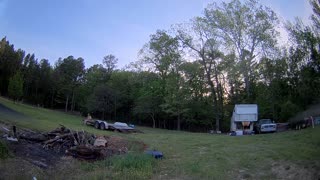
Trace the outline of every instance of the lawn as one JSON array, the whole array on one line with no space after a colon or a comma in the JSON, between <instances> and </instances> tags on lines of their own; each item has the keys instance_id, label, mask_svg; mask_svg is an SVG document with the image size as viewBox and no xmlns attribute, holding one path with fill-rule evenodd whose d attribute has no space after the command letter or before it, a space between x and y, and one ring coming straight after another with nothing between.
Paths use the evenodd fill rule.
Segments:
<instances>
[{"instance_id":1,"label":"lawn","mask_svg":"<svg viewBox=\"0 0 320 180\"><path fill-rule=\"evenodd\" d=\"M131 153L127 156L114 158L112 161L108 160L94 163L77 162L74 168L78 168L79 176L71 176L76 177L102 179L115 177L127 179L138 179L142 178L149 179L265 179L286 178L307 179L320 178L319 170L320 168L320 127L306 129L299 131L290 131L278 133L248 136L234 137L226 135L215 135L204 133L195 133L139 127L138 128L146 133L128 134L123 134L107 131L97 130L82 124L82 117L67 114L42 108L34 107L28 105L16 104L4 98L0 98L0 103L10 108L27 116L27 118L14 117L0 113L0 121L9 122L15 124L19 127L23 127L41 131L51 130L62 124L70 128L77 130L83 130L97 134L116 135L121 136L129 140L140 140L146 143L150 149L156 149L164 152L165 158L161 160L151 161L143 155L139 154Z\"/></svg>"}]
</instances>

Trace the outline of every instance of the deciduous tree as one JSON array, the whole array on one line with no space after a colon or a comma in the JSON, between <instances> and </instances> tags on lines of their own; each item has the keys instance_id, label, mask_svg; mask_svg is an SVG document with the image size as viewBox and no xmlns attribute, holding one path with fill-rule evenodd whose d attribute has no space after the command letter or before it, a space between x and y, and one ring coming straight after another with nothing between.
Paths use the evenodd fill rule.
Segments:
<instances>
[{"instance_id":1,"label":"deciduous tree","mask_svg":"<svg viewBox=\"0 0 320 180\"><path fill-rule=\"evenodd\" d=\"M15 100L17 100L21 98L23 94L23 78L20 72L18 70L15 75L9 79L9 83L8 90L9 96L13 98Z\"/></svg>"}]
</instances>

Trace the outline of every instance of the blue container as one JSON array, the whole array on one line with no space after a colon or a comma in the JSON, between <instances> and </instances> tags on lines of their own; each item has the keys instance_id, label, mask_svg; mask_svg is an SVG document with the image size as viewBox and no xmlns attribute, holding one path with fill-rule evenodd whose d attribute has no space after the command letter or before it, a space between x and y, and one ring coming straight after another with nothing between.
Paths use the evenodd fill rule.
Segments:
<instances>
[{"instance_id":1,"label":"blue container","mask_svg":"<svg viewBox=\"0 0 320 180\"><path fill-rule=\"evenodd\" d=\"M159 151L153 150L150 150L146 151L146 154L152 155L155 159L162 159L163 157L163 153Z\"/></svg>"}]
</instances>

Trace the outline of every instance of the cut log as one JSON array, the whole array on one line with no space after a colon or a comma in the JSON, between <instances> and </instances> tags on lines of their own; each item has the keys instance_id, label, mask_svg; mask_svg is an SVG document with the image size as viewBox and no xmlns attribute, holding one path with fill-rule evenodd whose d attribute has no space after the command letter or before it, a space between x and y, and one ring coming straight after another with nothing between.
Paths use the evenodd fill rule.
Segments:
<instances>
[{"instance_id":1,"label":"cut log","mask_svg":"<svg viewBox=\"0 0 320 180\"><path fill-rule=\"evenodd\" d=\"M19 138L29 140L31 141L42 142L47 140L47 138L44 134L38 133L26 133L19 135Z\"/></svg>"}]
</instances>

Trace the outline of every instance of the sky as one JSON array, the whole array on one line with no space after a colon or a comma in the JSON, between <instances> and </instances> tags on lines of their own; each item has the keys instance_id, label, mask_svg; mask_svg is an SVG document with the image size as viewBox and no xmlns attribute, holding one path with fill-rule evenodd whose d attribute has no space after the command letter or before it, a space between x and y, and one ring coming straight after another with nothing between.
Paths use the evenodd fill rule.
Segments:
<instances>
[{"instance_id":1,"label":"sky","mask_svg":"<svg viewBox=\"0 0 320 180\"><path fill-rule=\"evenodd\" d=\"M112 0L14 0L0 0L0 38L6 36L10 43L14 45L16 49L20 48L24 50L28 53L34 53L37 59L48 59L53 66L59 57L64 58L71 55L76 58L80 57L84 58L86 67L89 67L95 64L101 64L103 57L109 54L113 54L119 59L118 64L119 69L130 63L137 60L139 50L149 41L150 35L155 33L159 29L169 30L172 25L179 23L187 22L195 16L201 16L208 3L215 2L221 2L221 0ZM260 0L261 3L273 9L283 21L293 21L295 17L300 17L304 22L308 23L312 10L307 0ZM285 30L280 30L283 37L286 38Z\"/></svg>"}]
</instances>

